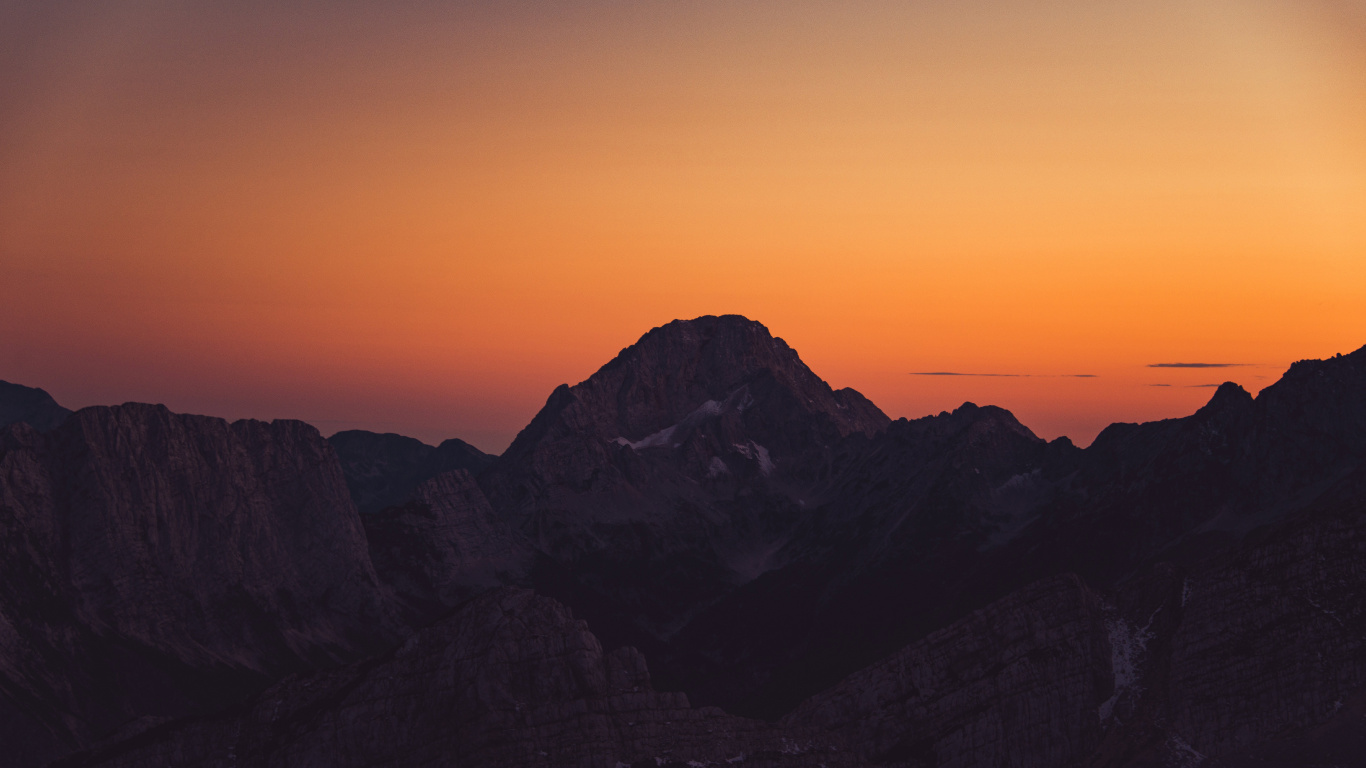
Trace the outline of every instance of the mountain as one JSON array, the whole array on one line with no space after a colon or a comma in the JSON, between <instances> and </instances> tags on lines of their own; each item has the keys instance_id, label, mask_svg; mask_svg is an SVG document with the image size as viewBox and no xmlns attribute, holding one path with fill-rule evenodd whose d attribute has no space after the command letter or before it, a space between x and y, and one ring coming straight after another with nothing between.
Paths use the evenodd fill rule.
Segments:
<instances>
[{"instance_id":1,"label":"mountain","mask_svg":"<svg viewBox=\"0 0 1366 768\"><path fill-rule=\"evenodd\" d=\"M62 407L44 390L0 381L0 428L19 422L24 422L41 432L50 430L60 425L72 412Z\"/></svg>"},{"instance_id":2,"label":"mountain","mask_svg":"<svg viewBox=\"0 0 1366 768\"><path fill-rule=\"evenodd\" d=\"M795 351L760 324L736 315L673 322L652 330L579 385L557 387L542 410L478 480L492 505L543 554L530 583L539 591L566 601L614 641L652 649L681 627L697 610L779 564L773 559L828 471L842 441L878 433L890 420L855 390L834 390L806 367Z\"/></svg>"},{"instance_id":3,"label":"mountain","mask_svg":"<svg viewBox=\"0 0 1366 768\"><path fill-rule=\"evenodd\" d=\"M379 434L362 430L350 430L336 433L327 440L337 454L353 500L358 510L364 515L410 501L418 487L427 480L448 471L463 470L476 473L488 466L495 458L458 439L449 439L434 447L412 438L390 433Z\"/></svg>"},{"instance_id":4,"label":"mountain","mask_svg":"<svg viewBox=\"0 0 1366 768\"><path fill-rule=\"evenodd\" d=\"M894 424L862 445L852 443L834 465L831 484L777 556L784 564L707 606L673 637L668 648L652 649L660 679L736 712L774 718L854 670L1006 594L1021 583L1065 573L1077 573L1098 589L1110 590L1160 560L1193 567L1235 547L1254 531L1301 513L1366 461L1366 353L1366 348L1327 360L1299 362L1257 398L1227 383L1193 416L1139 425L1112 425L1085 451L1062 439L1045 445L1002 410L968 405L951 414Z\"/></svg>"},{"instance_id":5,"label":"mountain","mask_svg":"<svg viewBox=\"0 0 1366 768\"><path fill-rule=\"evenodd\" d=\"M968 404L952 412L915 420L898 420L870 439L850 441L834 459L830 475L773 559L782 564L706 607L662 649L656 650L660 677L710 703L753 716L776 717L851 672L1013 590L1029 579L1014 574L990 575L1005 546L1016 540L1058 491L1045 476L1045 468L1070 459L1075 451L1068 443L1046 444L1002 409ZM1064 571L1041 569L1038 578Z\"/></svg>"},{"instance_id":6,"label":"mountain","mask_svg":"<svg viewBox=\"0 0 1366 768\"><path fill-rule=\"evenodd\" d=\"M292 671L330 666L384 650L402 634L371 564L361 520L351 503L335 453L314 428L300 422L227 421L172 413L160 405L83 408L47 434L20 422L0 432L0 732L9 765L29 765L172 717L217 709Z\"/></svg>"},{"instance_id":7,"label":"mountain","mask_svg":"<svg viewBox=\"0 0 1366 768\"><path fill-rule=\"evenodd\" d=\"M48 434L21 423L4 429L0 468L0 738L21 766L73 752L66 765L371 765L802 765L1147 767L1366 765L1366 615L1360 607L1366 540L1366 350L1296 365L1256 397L1228 383L1190 417L1109 427L1087 448L1041 440L1004 409L972 404L921 419L891 421L854 391L831 389L760 324L733 316L677 321L651 331L580 385L559 387L505 454L480 467L443 468L432 447L364 433L343 449L294 422L224 422L142 406L81 410Z\"/></svg>"}]
</instances>

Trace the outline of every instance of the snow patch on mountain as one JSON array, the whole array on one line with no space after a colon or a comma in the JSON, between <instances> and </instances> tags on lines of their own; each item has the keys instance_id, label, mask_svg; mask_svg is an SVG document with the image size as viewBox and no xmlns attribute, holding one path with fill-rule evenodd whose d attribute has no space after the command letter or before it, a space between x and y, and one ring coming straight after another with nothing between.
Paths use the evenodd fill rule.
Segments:
<instances>
[{"instance_id":1,"label":"snow patch on mountain","mask_svg":"<svg viewBox=\"0 0 1366 768\"><path fill-rule=\"evenodd\" d=\"M753 399L748 390L748 386L743 386L729 394L724 401L707 400L691 412L679 422L635 441L622 437L615 438L611 442L637 451L660 447L677 448L688 431L709 420L731 411L740 413L753 404Z\"/></svg>"}]
</instances>

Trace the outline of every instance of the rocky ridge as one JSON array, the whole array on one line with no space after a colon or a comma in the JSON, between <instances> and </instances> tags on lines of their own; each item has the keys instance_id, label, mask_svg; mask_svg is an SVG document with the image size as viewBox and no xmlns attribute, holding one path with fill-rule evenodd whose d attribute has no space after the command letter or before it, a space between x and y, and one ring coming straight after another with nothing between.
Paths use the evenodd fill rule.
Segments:
<instances>
[{"instance_id":1,"label":"rocky ridge","mask_svg":"<svg viewBox=\"0 0 1366 768\"><path fill-rule=\"evenodd\" d=\"M449 439L434 447L412 438L390 433L381 434L362 430L351 430L336 433L327 440L337 453L353 500L362 515L378 512L387 507L400 505L410 500L423 482L444 472L459 470L477 473L489 465L495 458L458 439Z\"/></svg>"},{"instance_id":2,"label":"rocky ridge","mask_svg":"<svg viewBox=\"0 0 1366 768\"><path fill-rule=\"evenodd\" d=\"M229 764L245 754L257 763L518 765L721 764L740 755L759 764L1018 765L1360 765L1366 693L1360 590L1366 483L1366 351L1298 364L1255 398L1230 383L1193 417L1110 428L1087 450L1039 440L1004 410L973 406L911 422L857 415L856 397L818 388L787 346L743 318L704 318L657 328L578 388L561 388L509 452L477 477L456 471L415 478L405 501L359 517L338 484L336 455L316 436L256 423L168 428L161 423L201 419L146 410L72 438L74 418L49 435L19 424L4 431L0 481L0 739L26 761L112 738L76 764ZM282 600L320 585L285 569L275 594L262 564L271 550L333 579L358 560L370 586L323 587L319 618ZM347 507L325 550L345 557L317 569L317 548L293 544L312 508ZM638 651L608 653L571 608L611 647L639 644L654 662L657 685L776 720L765 724L654 691ZM240 543L241 574L218 565L199 535ZM173 710L210 713L293 671L293 675L234 709L156 726ZM372 655L451 606L456 609L392 653ZM212 581L233 582L254 583L230 611ZM254 605L277 617L276 627L239 634ZM405 458L369 475L385 482L415 465ZM496 586L511 580L529 584L562 602ZM247 521L234 527L185 525L204 516ZM131 588L154 595L146 611L127 605ZM69 528L83 555L75 565L65 558ZM167 573L190 594L166 592ZM402 759L372 749L392 741Z\"/></svg>"}]
</instances>

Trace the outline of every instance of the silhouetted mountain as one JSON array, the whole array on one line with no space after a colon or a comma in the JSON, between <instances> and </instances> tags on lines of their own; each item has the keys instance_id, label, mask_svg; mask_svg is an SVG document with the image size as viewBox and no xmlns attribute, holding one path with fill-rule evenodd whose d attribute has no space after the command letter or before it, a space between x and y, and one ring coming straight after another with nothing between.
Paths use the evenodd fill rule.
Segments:
<instances>
[{"instance_id":1,"label":"silhouetted mountain","mask_svg":"<svg viewBox=\"0 0 1366 768\"><path fill-rule=\"evenodd\" d=\"M1298 364L1256 397L1229 383L1191 417L1107 428L1088 449L1040 440L1003 409L970 405L932 417L891 422L853 390L833 391L761 325L738 317L709 317L657 327L580 385L560 387L508 451L477 473L440 469L432 448L394 436L342 435L362 516L341 489L341 464L327 443L303 425L182 417L148 406L82 410L49 435L22 424L5 429L0 465L0 738L21 766L122 733L67 765L708 765L1069 766L1366 765L1366 614L1360 605L1366 548L1366 351ZM404 624L435 621L392 651Z\"/></svg>"},{"instance_id":2,"label":"silhouetted mountain","mask_svg":"<svg viewBox=\"0 0 1366 768\"><path fill-rule=\"evenodd\" d=\"M44 390L0 381L0 428L19 422L24 422L41 432L48 431L60 425L72 412L62 407Z\"/></svg>"},{"instance_id":3,"label":"silhouetted mountain","mask_svg":"<svg viewBox=\"0 0 1366 768\"><path fill-rule=\"evenodd\" d=\"M878 432L889 420L854 390L833 390L810 371L794 351L760 324L736 315L674 322L651 331L584 382L556 389L541 412L479 479L490 500L545 555L531 581L539 590L568 602L616 643L633 643L649 649L684 625L695 611L778 564L774 557L802 516L810 494L827 475L841 441Z\"/></svg>"},{"instance_id":4,"label":"silhouetted mountain","mask_svg":"<svg viewBox=\"0 0 1366 768\"><path fill-rule=\"evenodd\" d=\"M360 430L350 430L335 434L327 439L338 455L353 501L363 515L410 501L421 483L445 472L462 469L476 474L493 461L493 457L458 439L449 439L434 447L412 438L390 433L381 434Z\"/></svg>"}]
</instances>

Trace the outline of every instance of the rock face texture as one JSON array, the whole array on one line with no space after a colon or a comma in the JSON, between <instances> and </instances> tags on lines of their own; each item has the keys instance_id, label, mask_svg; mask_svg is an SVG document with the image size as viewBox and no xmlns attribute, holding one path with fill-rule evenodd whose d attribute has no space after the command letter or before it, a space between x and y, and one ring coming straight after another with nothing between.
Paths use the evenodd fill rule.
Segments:
<instances>
[{"instance_id":1,"label":"rock face texture","mask_svg":"<svg viewBox=\"0 0 1366 768\"><path fill-rule=\"evenodd\" d=\"M46 435L24 424L10 426L0 438L0 681L7 703L23 716L3 719L7 755L26 765L108 736L117 729L222 704L290 671L338 663L380 650L398 638L398 629L369 560L364 530L350 502L336 457L314 428L299 422L235 422L170 413L162 406L132 405L83 409Z\"/></svg>"},{"instance_id":2,"label":"rock face texture","mask_svg":"<svg viewBox=\"0 0 1366 768\"><path fill-rule=\"evenodd\" d=\"M327 439L338 455L353 501L363 515L408 502L421 484L438 475L455 469L477 473L493 461L493 457L458 439L447 440L434 447L412 438L390 433L381 434L360 430L350 430L335 434Z\"/></svg>"},{"instance_id":3,"label":"rock face texture","mask_svg":"<svg viewBox=\"0 0 1366 768\"><path fill-rule=\"evenodd\" d=\"M557 602L509 587L475 598L383 660L284 681L233 714L151 732L144 739L70 761L67 765L131 766L138 765L227 766L231 764L309 766L432 765L492 766L684 766L733 764L787 766L1072 765L1086 755L1100 736L1096 707L1110 692L1110 649L1100 601L1076 579L1063 577L1031 586L863 672L808 703L783 723L771 724L729 716L714 708L692 708L683 694L654 692L643 656L629 646L606 654L586 626Z\"/></svg>"},{"instance_id":4,"label":"rock face texture","mask_svg":"<svg viewBox=\"0 0 1366 768\"><path fill-rule=\"evenodd\" d=\"M868 763L900 762L913 765L1073 766L1093 750L1101 737L1097 708L1114 694L1111 646L1102 599L1071 575L1037 582L891 655L802 704L784 723L795 732L818 733L858 752Z\"/></svg>"},{"instance_id":5,"label":"rock face texture","mask_svg":"<svg viewBox=\"0 0 1366 768\"><path fill-rule=\"evenodd\" d=\"M1366 765L1366 615L1358 599L1366 579L1366 471L1359 470L1333 486L1306 511L1255 532L1239 546L1187 572L1167 566L1162 576L1127 585L1122 594L1146 591L1139 585L1165 581L1160 602L1152 599L1122 633L1130 640L1131 702L1127 712L1116 712L1104 766L1152 765L1153 755L1209 758L1210 765Z\"/></svg>"},{"instance_id":6,"label":"rock face texture","mask_svg":"<svg viewBox=\"0 0 1366 768\"><path fill-rule=\"evenodd\" d=\"M456 469L433 477L417 487L410 502L362 516L371 560L381 579L392 589L406 615L408 623L419 627L477 592L526 578L534 566L535 552L523 536L495 514L469 472Z\"/></svg>"},{"instance_id":7,"label":"rock face texture","mask_svg":"<svg viewBox=\"0 0 1366 768\"><path fill-rule=\"evenodd\" d=\"M70 415L71 411L61 406L44 390L0 381L0 428L19 422L24 422L41 432L50 430L58 426Z\"/></svg>"}]
</instances>

